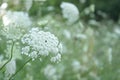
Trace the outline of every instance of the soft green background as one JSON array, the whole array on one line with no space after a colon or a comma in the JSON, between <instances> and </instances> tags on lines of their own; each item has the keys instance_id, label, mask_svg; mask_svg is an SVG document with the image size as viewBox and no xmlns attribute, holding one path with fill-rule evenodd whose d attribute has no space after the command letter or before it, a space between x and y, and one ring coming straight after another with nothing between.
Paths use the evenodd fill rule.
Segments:
<instances>
[{"instance_id":1,"label":"soft green background","mask_svg":"<svg viewBox=\"0 0 120 80\"><path fill-rule=\"evenodd\" d=\"M63 45L63 51L62 58L61 62L57 63L52 63L46 58L41 62L38 60L33 61L28 64L16 75L14 80L50 80L52 79L47 79L43 72L44 68L49 64L53 65L56 69L58 74L62 76L59 80L120 80L120 29L119 17L117 17L118 21L114 22L114 18L119 15L120 10L119 9L120 5L117 4L120 2L119 0L86 0L86 3L82 3L81 4L79 0L52 0L40 1L34 0L32 6L28 12L32 20L34 26L42 27L43 30L49 31L57 36L62 43ZM75 23L70 25L66 24L66 21L62 16L60 5L62 1L71 2L77 6L78 8L80 13L86 8L90 5L95 3L96 9L96 10L100 10L105 11L105 14L109 16L106 18L100 18L100 22L95 20L97 16L92 17L89 15L82 15L80 14L80 19L76 22ZM19 11L26 11L25 7L23 6L25 1L26 0L17 0L20 2L17 6L12 4L14 0L0 0L0 4L5 1L8 1L8 10ZM7 53L3 52L6 48L6 38L5 38L1 36L0 45L0 56L3 56L3 60L7 60L8 58ZM27 60L27 56L21 55L20 51L16 51L16 53L14 53L18 59L16 59L17 70L18 69L19 69L22 64ZM83 66L83 68L77 72L73 72L72 62L75 60L79 61L81 66ZM108 52L109 54L109 49L111 49L112 56L112 60L113 61L109 62L109 57ZM66 31L70 34L70 38L66 38L65 30ZM3 80L4 74L0 72L0 80ZM54 9L50 11L48 10L48 6L52 6ZM87 38L82 38L77 35L83 35ZM116 28L119 32L119 33L114 32ZM94 12L90 14L94 15ZM63 66L64 70L61 70ZM117 8L114 6L118 6ZM0 25L2 25L2 21L1 23ZM84 71L83 69L84 67L85 69Z\"/></svg>"}]
</instances>

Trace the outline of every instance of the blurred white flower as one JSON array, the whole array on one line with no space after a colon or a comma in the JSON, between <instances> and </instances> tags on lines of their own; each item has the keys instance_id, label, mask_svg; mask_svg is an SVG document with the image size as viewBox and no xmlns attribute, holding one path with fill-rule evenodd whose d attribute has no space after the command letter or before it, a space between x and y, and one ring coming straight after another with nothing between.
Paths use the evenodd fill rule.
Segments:
<instances>
[{"instance_id":1,"label":"blurred white flower","mask_svg":"<svg viewBox=\"0 0 120 80\"><path fill-rule=\"evenodd\" d=\"M16 12L8 11L2 18L4 26L10 26L8 25L17 26L22 26L26 27L30 26L32 22L31 21L28 15L28 13L24 12Z\"/></svg>"},{"instance_id":2,"label":"blurred white flower","mask_svg":"<svg viewBox=\"0 0 120 80\"><path fill-rule=\"evenodd\" d=\"M90 25L96 26L100 26L100 25L96 20L92 19L90 19L89 22Z\"/></svg>"},{"instance_id":3,"label":"blurred white flower","mask_svg":"<svg viewBox=\"0 0 120 80\"><path fill-rule=\"evenodd\" d=\"M44 70L44 75L47 75L47 77L51 77L55 76L56 72L56 69L51 65L47 65L47 66Z\"/></svg>"},{"instance_id":4,"label":"blurred white flower","mask_svg":"<svg viewBox=\"0 0 120 80\"><path fill-rule=\"evenodd\" d=\"M6 66L6 69L5 73L6 77L9 77L15 73L16 69L16 61L15 60L11 60Z\"/></svg>"},{"instance_id":5,"label":"blurred white flower","mask_svg":"<svg viewBox=\"0 0 120 80\"><path fill-rule=\"evenodd\" d=\"M59 44L58 38L54 35L49 32L39 31L39 29L37 28L32 28L29 32L29 33L24 35L21 40L22 42L22 43L26 46L22 48L22 54L23 54L27 55L33 59L35 59L39 57L40 58L42 56L48 56L49 54L50 52L51 54L51 61L56 62L54 61L58 61L56 60L60 61L61 56L60 52L62 51L60 51L62 47L61 44L60 42Z\"/></svg>"},{"instance_id":6,"label":"blurred white flower","mask_svg":"<svg viewBox=\"0 0 120 80\"><path fill-rule=\"evenodd\" d=\"M73 23L79 19L79 10L78 9L74 4L66 2L62 2L60 6L62 10L63 17L67 19L69 23Z\"/></svg>"},{"instance_id":7,"label":"blurred white flower","mask_svg":"<svg viewBox=\"0 0 120 80\"><path fill-rule=\"evenodd\" d=\"M66 30L65 31L64 29L63 34L67 39L70 39L71 38L71 34L70 31Z\"/></svg>"},{"instance_id":8,"label":"blurred white flower","mask_svg":"<svg viewBox=\"0 0 120 80\"><path fill-rule=\"evenodd\" d=\"M81 66L79 61L75 60L72 62L73 71L74 70L76 72L78 72L80 70Z\"/></svg>"},{"instance_id":9,"label":"blurred white flower","mask_svg":"<svg viewBox=\"0 0 120 80\"><path fill-rule=\"evenodd\" d=\"M84 13L87 15L89 15L89 14L94 12L95 10L95 6L96 5L92 4L90 6L84 9Z\"/></svg>"},{"instance_id":10,"label":"blurred white flower","mask_svg":"<svg viewBox=\"0 0 120 80\"><path fill-rule=\"evenodd\" d=\"M49 11L53 11L55 8L52 6L48 6L47 9Z\"/></svg>"},{"instance_id":11,"label":"blurred white flower","mask_svg":"<svg viewBox=\"0 0 120 80\"><path fill-rule=\"evenodd\" d=\"M2 5L0 7L2 9L6 9L8 5L7 3L2 3Z\"/></svg>"},{"instance_id":12,"label":"blurred white flower","mask_svg":"<svg viewBox=\"0 0 120 80\"><path fill-rule=\"evenodd\" d=\"M29 30L32 23L27 13L23 12L13 12L9 11L2 17L4 28L3 26L2 33L3 35L7 37L7 39L17 40L20 39L20 38L23 34L24 33Z\"/></svg>"},{"instance_id":13,"label":"blurred white flower","mask_svg":"<svg viewBox=\"0 0 120 80\"><path fill-rule=\"evenodd\" d=\"M0 7L0 17L1 17L6 13L6 9L8 5L7 3L2 3Z\"/></svg>"},{"instance_id":14,"label":"blurred white flower","mask_svg":"<svg viewBox=\"0 0 120 80\"><path fill-rule=\"evenodd\" d=\"M47 65L44 69L44 75L48 78L46 79L53 80L59 80L61 78L61 74L60 76L59 72L57 72L57 68L49 64L50 65Z\"/></svg>"},{"instance_id":15,"label":"blurred white flower","mask_svg":"<svg viewBox=\"0 0 120 80\"><path fill-rule=\"evenodd\" d=\"M25 4L24 2L26 10L29 11L32 6L33 2L32 0L25 0Z\"/></svg>"}]
</instances>

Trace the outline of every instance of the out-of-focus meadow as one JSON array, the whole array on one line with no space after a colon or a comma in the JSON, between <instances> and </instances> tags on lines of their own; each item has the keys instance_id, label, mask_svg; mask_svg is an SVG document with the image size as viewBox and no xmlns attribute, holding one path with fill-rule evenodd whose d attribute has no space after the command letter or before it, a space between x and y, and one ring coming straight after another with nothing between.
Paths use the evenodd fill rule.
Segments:
<instances>
[{"instance_id":1,"label":"out-of-focus meadow","mask_svg":"<svg viewBox=\"0 0 120 80\"><path fill-rule=\"evenodd\" d=\"M119 19L120 9L119 0L62 0L0 0L0 68L0 80L57 80L120 80L120 17ZM58 39L62 46L62 49L60 54L61 56L56 55L52 61L48 60L51 56L52 52L48 53L51 55L45 56L48 55L44 53L39 55L23 53L22 49L24 45L30 45L30 52L36 49L32 48L37 48L36 50L42 50L42 48L38 49L37 41L44 45L41 40L47 39L50 41L48 36L46 35L50 35L50 33L54 34ZM21 40L24 35L30 33L32 37L32 28L34 28L36 35L33 36L35 39L34 46L26 41L26 44ZM40 37L37 33L36 26L40 31L51 32L44 35L40 34L43 39L38 39L36 38ZM29 62L24 65L28 58L35 59ZM54 35L51 35L50 39L54 39ZM53 45L54 41L48 45ZM21 66L24 66L20 71ZM61 49L60 47L56 49ZM49 51L48 46L47 49ZM57 48L52 48L55 49Z\"/></svg>"}]
</instances>

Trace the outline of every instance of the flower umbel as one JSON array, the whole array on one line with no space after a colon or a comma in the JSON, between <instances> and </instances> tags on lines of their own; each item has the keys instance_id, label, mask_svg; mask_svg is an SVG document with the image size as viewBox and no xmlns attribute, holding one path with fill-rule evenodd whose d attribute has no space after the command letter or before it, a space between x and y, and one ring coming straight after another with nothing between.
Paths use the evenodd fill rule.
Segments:
<instances>
[{"instance_id":1,"label":"flower umbel","mask_svg":"<svg viewBox=\"0 0 120 80\"><path fill-rule=\"evenodd\" d=\"M14 12L10 11L6 12L6 13L2 18L3 24L4 26L2 30L1 29L2 35L6 36L6 38L11 40L15 41L20 39L22 35L30 29L32 23L28 15L28 13L24 12Z\"/></svg>"},{"instance_id":2,"label":"flower umbel","mask_svg":"<svg viewBox=\"0 0 120 80\"><path fill-rule=\"evenodd\" d=\"M68 2L62 2L62 4L60 6L62 10L63 16L63 17L67 19L69 23L73 23L78 20L79 16L79 11L77 7L73 4Z\"/></svg>"},{"instance_id":3,"label":"flower umbel","mask_svg":"<svg viewBox=\"0 0 120 80\"><path fill-rule=\"evenodd\" d=\"M24 27L22 26L26 27L31 26L31 22L32 23L29 17L28 13L24 12L20 11L22 12L18 11L20 12L15 11L13 12L11 11L7 11L5 15L2 17L3 23L4 26L8 26L11 25L15 26L19 26Z\"/></svg>"},{"instance_id":4,"label":"flower umbel","mask_svg":"<svg viewBox=\"0 0 120 80\"><path fill-rule=\"evenodd\" d=\"M32 58L33 60L37 58L41 58L43 56L48 56L49 54L50 52L51 54L51 58L52 60L50 61L56 62L54 61L59 61L61 57L60 50L61 50L60 48L62 47L58 47L62 44L60 44L57 37L49 32L40 31L38 28L32 28L29 32L29 33L24 35L21 40L23 44L24 45L25 45L22 49L22 54L24 54Z\"/></svg>"}]
</instances>

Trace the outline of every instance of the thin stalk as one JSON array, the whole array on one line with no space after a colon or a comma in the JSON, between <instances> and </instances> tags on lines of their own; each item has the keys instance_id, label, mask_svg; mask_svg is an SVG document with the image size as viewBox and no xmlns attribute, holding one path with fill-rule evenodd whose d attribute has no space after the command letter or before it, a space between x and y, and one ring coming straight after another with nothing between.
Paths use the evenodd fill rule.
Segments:
<instances>
[{"instance_id":1,"label":"thin stalk","mask_svg":"<svg viewBox=\"0 0 120 80\"><path fill-rule=\"evenodd\" d=\"M12 75L9 79L10 80L19 72L23 69L26 64L32 60L31 58L27 60L23 65L24 66L22 66L15 72L16 73Z\"/></svg>"},{"instance_id":2,"label":"thin stalk","mask_svg":"<svg viewBox=\"0 0 120 80\"><path fill-rule=\"evenodd\" d=\"M13 43L11 48L11 52L9 60L4 64L3 65L0 69L0 71L5 67L7 63L8 63L12 60L13 54L14 42Z\"/></svg>"}]
</instances>

